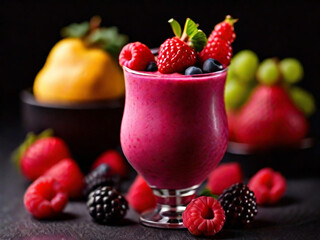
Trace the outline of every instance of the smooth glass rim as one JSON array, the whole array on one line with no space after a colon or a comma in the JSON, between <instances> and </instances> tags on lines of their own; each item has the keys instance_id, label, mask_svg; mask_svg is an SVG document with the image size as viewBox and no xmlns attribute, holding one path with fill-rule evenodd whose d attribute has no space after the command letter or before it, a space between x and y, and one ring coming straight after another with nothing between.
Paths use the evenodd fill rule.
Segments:
<instances>
[{"instance_id":1,"label":"smooth glass rim","mask_svg":"<svg viewBox=\"0 0 320 240\"><path fill-rule=\"evenodd\" d=\"M130 69L127 67L123 66L123 70L129 73L131 73L137 75L156 78L161 78L170 77L170 79L187 79L191 78L204 79L210 77L221 75L222 73L227 72L228 68L228 67L225 68L220 71L215 72L211 73L197 74L193 75L173 74L156 74L143 71L139 71Z\"/></svg>"}]
</instances>

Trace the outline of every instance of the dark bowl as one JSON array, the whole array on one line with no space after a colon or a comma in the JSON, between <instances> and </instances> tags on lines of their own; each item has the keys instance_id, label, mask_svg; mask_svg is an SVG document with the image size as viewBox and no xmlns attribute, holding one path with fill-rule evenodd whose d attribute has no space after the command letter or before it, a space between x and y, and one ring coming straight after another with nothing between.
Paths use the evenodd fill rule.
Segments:
<instances>
[{"instance_id":1,"label":"dark bowl","mask_svg":"<svg viewBox=\"0 0 320 240\"><path fill-rule=\"evenodd\" d=\"M300 143L300 144L294 147L283 147L264 149L256 149L248 144L233 142L230 141L228 145L227 151L223 159L223 162L239 162L243 170L245 177L249 178L262 168L269 167L281 172L284 176L293 178L300 177L306 177L317 176L320 170L320 162L316 154L318 142L313 138L305 138Z\"/></svg>"},{"instance_id":2,"label":"dark bowl","mask_svg":"<svg viewBox=\"0 0 320 240\"><path fill-rule=\"evenodd\" d=\"M53 129L54 135L62 138L68 145L73 156L83 170L87 171L94 160L104 151L111 148L116 148L120 143L120 128L124 106L124 99L87 103L57 104L50 104L38 102L34 97L31 90L25 90L21 93L22 111L22 120L23 126L26 132L31 132L38 133L49 128Z\"/></svg>"}]
</instances>

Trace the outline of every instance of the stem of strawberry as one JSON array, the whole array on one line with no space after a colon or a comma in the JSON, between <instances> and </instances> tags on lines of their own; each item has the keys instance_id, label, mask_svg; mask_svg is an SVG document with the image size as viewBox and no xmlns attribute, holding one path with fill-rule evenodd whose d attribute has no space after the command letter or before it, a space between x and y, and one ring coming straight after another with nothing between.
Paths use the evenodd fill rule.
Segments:
<instances>
[{"instance_id":1,"label":"stem of strawberry","mask_svg":"<svg viewBox=\"0 0 320 240\"><path fill-rule=\"evenodd\" d=\"M233 19L231 15L227 15L225 19L225 22L229 23L232 27L234 24L235 23L239 20L237 19Z\"/></svg>"}]
</instances>

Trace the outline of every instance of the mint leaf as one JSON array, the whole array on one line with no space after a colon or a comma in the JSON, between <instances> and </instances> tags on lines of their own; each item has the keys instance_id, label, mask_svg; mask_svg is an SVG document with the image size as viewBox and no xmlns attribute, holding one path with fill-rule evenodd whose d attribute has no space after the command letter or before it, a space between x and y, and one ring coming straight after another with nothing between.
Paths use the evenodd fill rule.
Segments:
<instances>
[{"instance_id":1,"label":"mint leaf","mask_svg":"<svg viewBox=\"0 0 320 240\"><path fill-rule=\"evenodd\" d=\"M191 42L191 47L192 47L198 52L199 52L206 46L207 42L207 38L205 34L202 30L197 30L197 32L192 36L190 40Z\"/></svg>"},{"instance_id":2,"label":"mint leaf","mask_svg":"<svg viewBox=\"0 0 320 240\"><path fill-rule=\"evenodd\" d=\"M167 22L169 22L176 37L180 38L181 36L181 28L180 24L174 19L172 18Z\"/></svg>"},{"instance_id":3,"label":"mint leaf","mask_svg":"<svg viewBox=\"0 0 320 240\"><path fill-rule=\"evenodd\" d=\"M207 188L203 189L198 195L199 196L205 196L212 197L216 199L220 196L214 194Z\"/></svg>"},{"instance_id":4,"label":"mint leaf","mask_svg":"<svg viewBox=\"0 0 320 240\"><path fill-rule=\"evenodd\" d=\"M184 34L185 32L187 36L191 38L193 35L197 33L198 29L197 30L197 25L194 21L189 18L187 18L184 28Z\"/></svg>"},{"instance_id":5,"label":"mint leaf","mask_svg":"<svg viewBox=\"0 0 320 240\"><path fill-rule=\"evenodd\" d=\"M64 37L68 37L79 38L83 37L88 34L90 29L90 25L89 22L84 22L82 23L74 23L70 25L63 28L62 28L61 32L61 36Z\"/></svg>"}]
</instances>

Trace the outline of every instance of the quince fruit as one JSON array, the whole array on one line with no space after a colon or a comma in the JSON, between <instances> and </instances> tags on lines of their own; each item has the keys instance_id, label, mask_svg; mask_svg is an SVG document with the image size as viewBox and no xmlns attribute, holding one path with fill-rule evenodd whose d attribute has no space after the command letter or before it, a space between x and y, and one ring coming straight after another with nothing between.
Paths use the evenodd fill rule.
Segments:
<instances>
[{"instance_id":1,"label":"quince fruit","mask_svg":"<svg viewBox=\"0 0 320 240\"><path fill-rule=\"evenodd\" d=\"M99 28L101 20L99 17L93 17L90 23L73 24L68 27L63 29L62 34L68 37L58 42L51 50L44 66L37 75L34 82L33 91L36 99L41 102L56 103L85 102L105 100L120 98L124 95L124 80L122 71L114 57L120 52L121 47L128 41L126 36L118 33L116 27L108 28Z\"/></svg>"}]
</instances>

